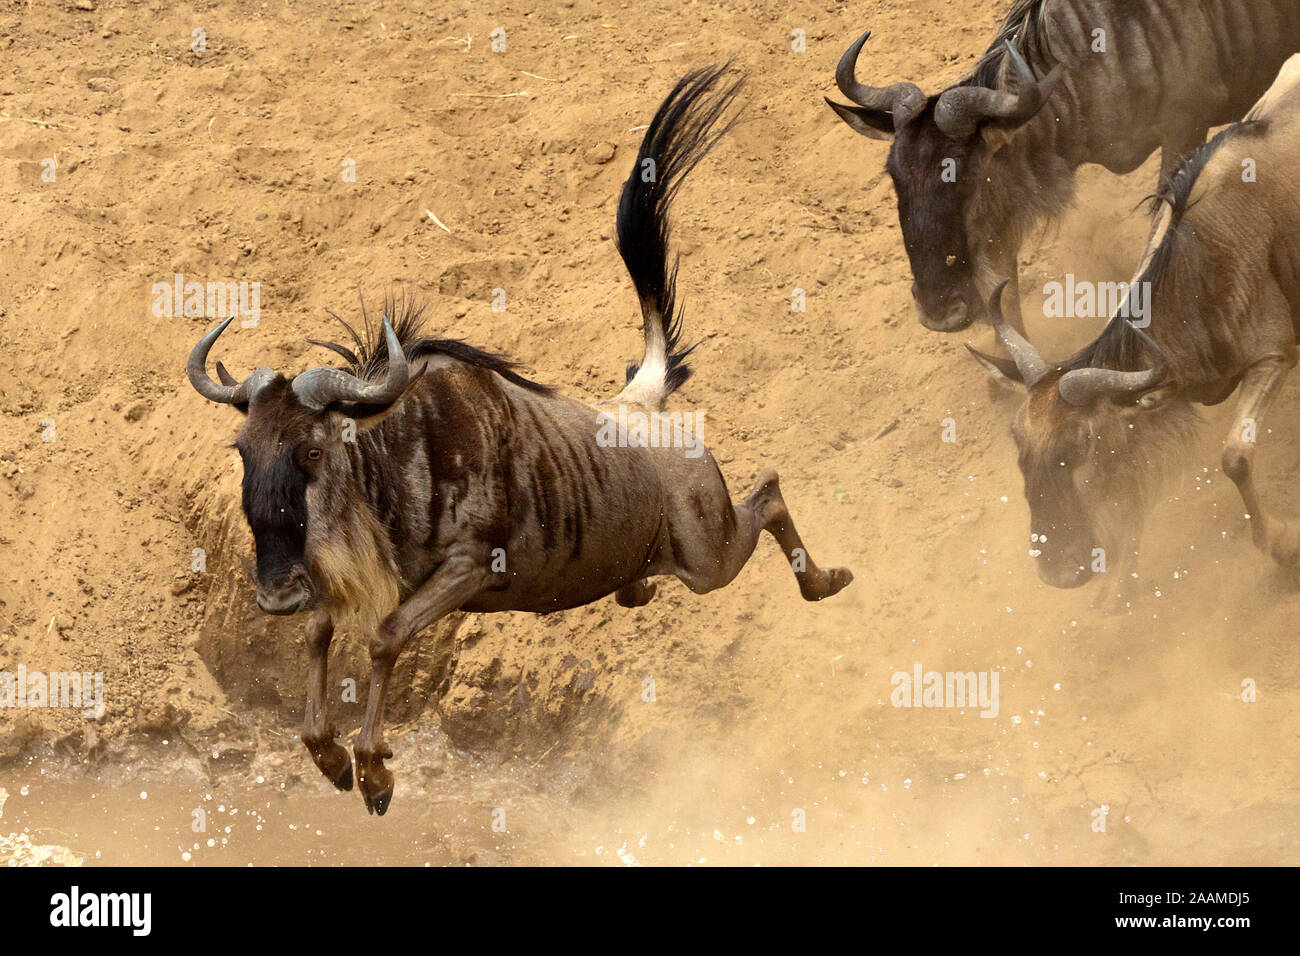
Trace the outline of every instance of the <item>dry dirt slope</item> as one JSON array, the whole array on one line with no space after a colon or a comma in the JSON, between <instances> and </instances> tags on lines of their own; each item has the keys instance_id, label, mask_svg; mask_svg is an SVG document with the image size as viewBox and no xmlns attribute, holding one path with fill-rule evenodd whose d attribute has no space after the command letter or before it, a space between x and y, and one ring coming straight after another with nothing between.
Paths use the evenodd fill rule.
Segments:
<instances>
[{"instance_id":1,"label":"dry dirt slope","mask_svg":"<svg viewBox=\"0 0 1300 956\"><path fill-rule=\"evenodd\" d=\"M0 6L0 487L0 667L104 669L110 686L108 716L96 729L63 712L0 716L5 751L60 737L77 753L180 722L197 738L262 722L293 732L303 665L300 637L251 615L242 569L249 547L235 503L234 413L206 405L182 383L181 363L210 320L154 317L151 286L172 276L260 283L262 322L223 341L223 359L237 373L265 363L291 372L323 358L302 341L329 328L324 309L352 310L358 286L375 297L395 283L430 298L440 331L508 352L576 395L607 395L639 348L635 302L610 240L614 200L644 124L674 79L693 66L729 59L750 76L748 119L696 174L677 207L690 332L704 341L682 402L705 411L708 437L735 491L773 463L814 555L855 569L855 586L826 606L804 606L770 542L731 589L700 599L671 584L649 608L627 613L609 602L557 616L472 618L425 641L406 715L438 700L443 727L468 746L540 756L632 795L596 815L646 832L766 827L767 837L713 857L941 862L1294 860L1295 675L1289 628L1298 600L1241 536L1234 496L1212 469L1166 509L1170 532L1148 562L1148 598L1128 619L1097 621L1084 594L1051 592L1036 582L1023 551L1026 516L1004 419L956 339L927 334L914 322L883 146L855 137L820 104L841 49L867 24L876 32L871 74L935 84L954 77L982 50L1003 4L908 3L561 4L536 11L472 4L97 4ZM1145 230L1128 212L1154 179L1150 167L1123 182L1089 173L1079 209L1030 273L1125 277ZM1001 671L1001 715L891 709L889 675L919 662L929 668ZM1281 488L1299 460L1290 436L1277 436L1264 475ZM1044 342L1074 346L1090 331L1038 324ZM336 677L362 674L356 645L340 648ZM1110 834L1090 833L1092 809L1116 809ZM1243 676L1261 682L1258 705L1236 700ZM808 833L789 835L794 807L809 811ZM208 573L190 574L192 548L208 550ZM807 313L790 312L792 289L809 290ZM945 417L957 421L957 444L938 440ZM682 840L658 848L661 860L687 853ZM644 677L655 677L657 702L641 702ZM493 29L505 29L506 52L490 51ZM791 50L791 30L806 31L806 53ZM507 293L504 315L489 306L495 288Z\"/></svg>"}]
</instances>

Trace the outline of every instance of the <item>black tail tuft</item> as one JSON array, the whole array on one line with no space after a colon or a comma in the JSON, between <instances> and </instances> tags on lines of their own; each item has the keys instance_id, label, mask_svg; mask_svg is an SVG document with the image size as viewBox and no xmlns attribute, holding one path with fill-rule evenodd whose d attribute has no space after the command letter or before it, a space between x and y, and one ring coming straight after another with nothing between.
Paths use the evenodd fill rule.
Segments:
<instances>
[{"instance_id":1,"label":"black tail tuft","mask_svg":"<svg viewBox=\"0 0 1300 956\"><path fill-rule=\"evenodd\" d=\"M632 173L623 186L617 213L617 246L636 288L646 322L660 322L666 346L665 395L684 383L692 373L685 360L694 347L680 348L682 326L675 299L678 261L669 266L670 232L669 209L683 179L740 117L736 113L719 129L718 124L741 89L742 79L713 93L730 64L693 71L682 78L659 107L644 136ZM630 365L627 376L629 383L640 366Z\"/></svg>"}]
</instances>

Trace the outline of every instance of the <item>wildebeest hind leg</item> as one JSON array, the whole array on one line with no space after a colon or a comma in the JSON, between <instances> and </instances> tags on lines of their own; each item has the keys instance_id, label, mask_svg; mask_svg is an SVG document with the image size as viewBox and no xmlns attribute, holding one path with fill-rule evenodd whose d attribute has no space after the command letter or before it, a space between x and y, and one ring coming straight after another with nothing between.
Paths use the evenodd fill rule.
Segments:
<instances>
[{"instance_id":1,"label":"wildebeest hind leg","mask_svg":"<svg viewBox=\"0 0 1300 956\"><path fill-rule=\"evenodd\" d=\"M308 652L308 681L305 726L301 736L315 763L325 776L341 790L351 790L353 786L353 772L351 759L346 749L335 742L336 732L328 721L326 712L327 656L334 629L333 621L328 612L318 609L309 620L306 633L306 641Z\"/></svg>"},{"instance_id":2,"label":"wildebeest hind leg","mask_svg":"<svg viewBox=\"0 0 1300 956\"><path fill-rule=\"evenodd\" d=\"M746 502L754 511L763 528L776 538L791 565L805 600L817 601L833 595L852 582L852 574L847 568L839 567L820 569L807 552L790 516L787 506L780 492L777 473L769 468L763 472Z\"/></svg>"},{"instance_id":3,"label":"wildebeest hind leg","mask_svg":"<svg viewBox=\"0 0 1300 956\"><path fill-rule=\"evenodd\" d=\"M357 781L368 810L383 816L389 805L394 787L393 775L384 765L384 760L392 757L392 752L382 738L386 690L396 661L409 640L430 624L471 600L490 584L492 578L485 562L479 562L465 555L455 555L445 560L435 573L381 623L370 643L372 670L364 722L354 747Z\"/></svg>"},{"instance_id":4,"label":"wildebeest hind leg","mask_svg":"<svg viewBox=\"0 0 1300 956\"><path fill-rule=\"evenodd\" d=\"M820 569L808 554L792 521L780 491L777 473L770 468L761 473L753 489L743 502L733 507L734 526L724 538L715 531L703 542L690 542L697 547L701 545L713 552L706 560L689 561L677 570L678 576L695 592L704 592L727 585L750 558L760 531L766 530L777 539L792 567L804 598L810 601L820 600L839 592L852 581L852 574L845 568ZM689 550L685 542L677 542L683 551Z\"/></svg>"}]
</instances>

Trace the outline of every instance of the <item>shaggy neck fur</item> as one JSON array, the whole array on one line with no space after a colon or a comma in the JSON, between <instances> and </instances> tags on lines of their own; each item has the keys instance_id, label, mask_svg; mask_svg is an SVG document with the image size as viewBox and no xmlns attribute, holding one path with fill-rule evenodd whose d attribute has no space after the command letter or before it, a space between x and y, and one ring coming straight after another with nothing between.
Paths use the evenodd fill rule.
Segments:
<instances>
[{"instance_id":1,"label":"shaggy neck fur","mask_svg":"<svg viewBox=\"0 0 1300 956\"><path fill-rule=\"evenodd\" d=\"M405 586L395 563L387 533L378 517L379 480L368 479L365 460L369 437L363 434L355 445L344 444L346 452L308 488L309 515L306 554L315 582L321 593L321 602L335 612L354 612L368 629L372 629L399 604Z\"/></svg>"}]
</instances>

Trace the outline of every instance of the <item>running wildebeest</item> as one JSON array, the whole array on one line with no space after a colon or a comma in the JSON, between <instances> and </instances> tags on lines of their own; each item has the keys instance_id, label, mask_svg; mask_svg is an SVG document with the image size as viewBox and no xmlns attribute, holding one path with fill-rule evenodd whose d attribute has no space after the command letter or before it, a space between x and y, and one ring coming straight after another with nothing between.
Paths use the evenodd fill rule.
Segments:
<instances>
[{"instance_id":1,"label":"running wildebeest","mask_svg":"<svg viewBox=\"0 0 1300 956\"><path fill-rule=\"evenodd\" d=\"M207 377L205 358L229 319L201 339L189 358L188 378L204 398L237 406L247 417L236 443L244 464L243 507L256 543L258 605L271 614L311 610L307 631L309 674L304 742L322 772L342 790L353 786L352 763L325 716L326 656L338 614L359 608L376 622L370 647L373 668L363 726L354 747L357 779L368 810L384 814L394 789L382 729L386 689L396 658L419 631L456 609L478 612L517 610L545 613L587 604L612 593L623 607L643 606L654 595L653 575L675 575L697 594L724 587L742 570L764 529L774 536L790 561L803 597L812 602L834 595L853 580L847 568L822 569L806 554L772 470L763 471L747 498L733 506L720 470L688 419L661 414L667 396L689 377L676 297L677 266L669 263L669 209L682 180L736 120L719 125L741 85L719 86L723 67L690 73L678 83L653 117L619 201L616 230L618 247L638 293L644 325L645 355L615 398L592 407L521 377L513 364L457 341L420 337L420 310L408 308L394 327L385 315L381 337L353 335L361 354L333 343L350 368L313 368L291 379L264 367L238 382L217 363L220 384Z\"/></svg>"},{"instance_id":2,"label":"running wildebeest","mask_svg":"<svg viewBox=\"0 0 1300 956\"><path fill-rule=\"evenodd\" d=\"M1029 394L1012 425L1031 514L1031 545L1041 579L1059 588L1083 585L1098 569L1097 558L1121 552L1119 571L1122 588L1132 587L1143 518L1169 471L1186 453L1200 418L1193 406L1218 404L1236 392L1237 412L1223 451L1222 468L1241 493L1255 544L1292 572L1300 571L1300 533L1263 508L1251 477L1257 437L1264 434L1263 418L1297 358L1297 331L1300 327L1300 207L1294 189L1300 178L1300 55L1290 59L1274 85L1242 122L1226 129L1178 169L1158 198L1154 232L1133 283L1150 283L1151 326L1145 331L1117 315L1096 340L1067 361L1052 366L1001 316L1000 287L989 306L993 322L1013 362L973 352L992 375L1022 384ZM1108 599L1117 606L1127 603L1123 590Z\"/></svg>"},{"instance_id":3,"label":"running wildebeest","mask_svg":"<svg viewBox=\"0 0 1300 956\"><path fill-rule=\"evenodd\" d=\"M1137 169L1156 148L1162 149L1162 183L1184 157L1203 145L1210 127L1235 122L1270 85L1287 56L1300 50L1300 6L1292 0L1016 0L995 40L970 74L945 91L928 97L914 84L903 82L880 88L857 82L857 62L869 31L848 48L836 70L836 84L852 105L826 102L854 130L871 138L893 140L886 167L895 185L901 227L915 282L913 294L921 325L940 333L964 330L985 313L984 304L1001 278L1011 279L1005 311L1014 327L1023 332L1018 287L1019 251L1038 225L1058 220L1072 200L1076 168L1094 162L1119 175Z\"/></svg>"}]
</instances>

